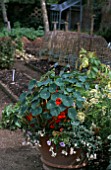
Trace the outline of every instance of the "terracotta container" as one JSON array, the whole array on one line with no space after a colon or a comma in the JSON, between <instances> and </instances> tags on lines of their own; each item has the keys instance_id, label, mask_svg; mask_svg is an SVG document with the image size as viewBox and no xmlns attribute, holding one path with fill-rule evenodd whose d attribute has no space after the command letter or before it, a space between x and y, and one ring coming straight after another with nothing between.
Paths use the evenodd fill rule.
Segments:
<instances>
[{"instance_id":1,"label":"terracotta container","mask_svg":"<svg viewBox=\"0 0 111 170\"><path fill-rule=\"evenodd\" d=\"M61 154L61 148L59 149L57 149L57 156L53 157L51 156L51 152L49 151L50 147L50 146L47 145L47 142L48 138L46 137L42 137L40 141L41 143L40 151L41 155L41 160L43 163L43 168L46 170L67 170L81 168L83 169L87 164L87 159L86 154L82 151L84 150L80 149L76 150L76 153L72 155L64 156L66 155Z\"/></svg>"}]
</instances>

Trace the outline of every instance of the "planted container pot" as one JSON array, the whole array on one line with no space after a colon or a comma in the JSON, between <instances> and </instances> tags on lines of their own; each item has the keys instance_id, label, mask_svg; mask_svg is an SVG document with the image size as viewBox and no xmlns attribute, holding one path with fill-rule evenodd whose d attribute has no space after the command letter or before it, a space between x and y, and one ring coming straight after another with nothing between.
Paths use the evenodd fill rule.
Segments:
<instances>
[{"instance_id":1,"label":"planted container pot","mask_svg":"<svg viewBox=\"0 0 111 170\"><path fill-rule=\"evenodd\" d=\"M87 158L86 154L82 148L75 149L71 154L71 152L70 147L68 150L67 148L67 152L66 156L63 152L65 152L64 148L56 148L56 146L54 145L50 148L51 147L47 145L48 137L41 137L40 140L41 148L40 146L39 150L40 148L41 160L43 164L43 168L46 170L64 170L62 169L67 170L73 169L84 168L87 164ZM56 155L52 154L55 152L53 151L56 151ZM50 149L52 148L52 150Z\"/></svg>"}]
</instances>

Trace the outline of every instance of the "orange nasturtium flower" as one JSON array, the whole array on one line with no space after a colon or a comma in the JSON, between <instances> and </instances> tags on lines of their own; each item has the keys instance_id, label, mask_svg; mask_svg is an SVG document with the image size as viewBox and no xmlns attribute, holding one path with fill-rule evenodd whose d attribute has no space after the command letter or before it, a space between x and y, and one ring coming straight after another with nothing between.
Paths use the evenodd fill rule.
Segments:
<instances>
[{"instance_id":1,"label":"orange nasturtium flower","mask_svg":"<svg viewBox=\"0 0 111 170\"><path fill-rule=\"evenodd\" d=\"M34 118L33 117L31 112L30 114L26 116L26 118L29 122L30 121Z\"/></svg>"},{"instance_id":2,"label":"orange nasturtium flower","mask_svg":"<svg viewBox=\"0 0 111 170\"><path fill-rule=\"evenodd\" d=\"M63 101L59 98L57 98L55 102L56 102L56 105L60 105L62 102Z\"/></svg>"}]
</instances>

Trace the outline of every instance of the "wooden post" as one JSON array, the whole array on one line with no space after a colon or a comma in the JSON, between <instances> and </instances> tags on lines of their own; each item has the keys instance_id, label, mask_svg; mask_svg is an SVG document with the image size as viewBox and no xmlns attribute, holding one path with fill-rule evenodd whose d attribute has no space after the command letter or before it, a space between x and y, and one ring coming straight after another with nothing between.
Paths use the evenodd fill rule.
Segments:
<instances>
[{"instance_id":1,"label":"wooden post","mask_svg":"<svg viewBox=\"0 0 111 170\"><path fill-rule=\"evenodd\" d=\"M64 22L65 24L65 30L67 33L68 29L68 22Z\"/></svg>"},{"instance_id":2,"label":"wooden post","mask_svg":"<svg viewBox=\"0 0 111 170\"><path fill-rule=\"evenodd\" d=\"M53 21L55 22L51 22L55 25L54 26L53 30L56 31L57 30L57 26L58 22L57 21Z\"/></svg>"},{"instance_id":3,"label":"wooden post","mask_svg":"<svg viewBox=\"0 0 111 170\"><path fill-rule=\"evenodd\" d=\"M93 35L94 29L94 19L95 15L92 15L91 20L91 27L90 34Z\"/></svg>"},{"instance_id":4,"label":"wooden post","mask_svg":"<svg viewBox=\"0 0 111 170\"><path fill-rule=\"evenodd\" d=\"M79 62L79 58L80 46L80 34L81 32L80 27L80 23L77 23L77 27L78 35L78 46L77 57L78 57L75 64L75 67L77 70Z\"/></svg>"}]
</instances>

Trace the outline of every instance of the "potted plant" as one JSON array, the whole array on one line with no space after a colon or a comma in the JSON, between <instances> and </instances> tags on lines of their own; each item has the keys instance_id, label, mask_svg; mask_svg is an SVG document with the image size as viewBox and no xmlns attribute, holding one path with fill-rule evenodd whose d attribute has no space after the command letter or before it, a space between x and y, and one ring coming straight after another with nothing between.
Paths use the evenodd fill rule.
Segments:
<instances>
[{"instance_id":1,"label":"potted plant","mask_svg":"<svg viewBox=\"0 0 111 170\"><path fill-rule=\"evenodd\" d=\"M110 103L111 99L111 72L109 67L101 63L93 52L88 52L83 49L80 53L79 69L75 70L71 70L67 71L67 67L62 67L62 69L58 75L55 74L55 69L50 70L44 75L43 75L39 81L33 80L29 83L28 90L27 92L22 93L19 99L19 112L21 119L22 128L25 130L25 134L30 143L38 146L41 154L41 159L43 163L44 168L69 169L79 168L87 165L87 161L92 159L96 159L98 151L101 150L104 143L108 143L109 138L110 140L111 128L111 115L110 113L111 107ZM87 61L87 64L84 62Z\"/></svg>"}]
</instances>

